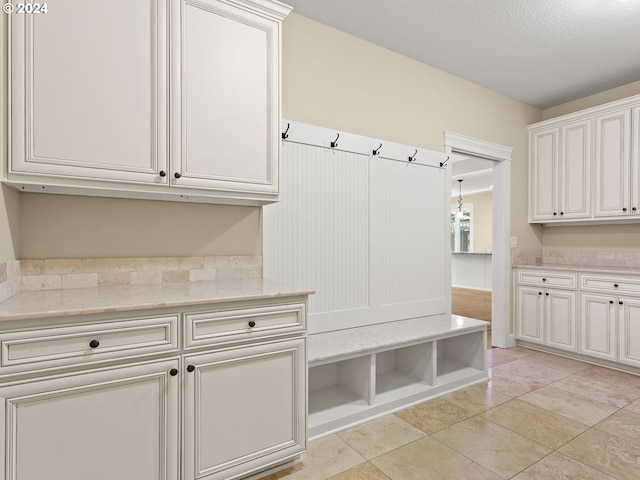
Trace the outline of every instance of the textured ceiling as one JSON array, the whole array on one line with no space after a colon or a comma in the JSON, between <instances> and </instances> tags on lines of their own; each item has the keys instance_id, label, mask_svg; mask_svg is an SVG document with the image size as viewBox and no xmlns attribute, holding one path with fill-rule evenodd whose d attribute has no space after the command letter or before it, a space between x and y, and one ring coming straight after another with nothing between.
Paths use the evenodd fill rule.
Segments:
<instances>
[{"instance_id":1,"label":"textured ceiling","mask_svg":"<svg viewBox=\"0 0 640 480\"><path fill-rule=\"evenodd\" d=\"M295 12L373 43L540 108L546 108L635 81L640 80L640 0L282 0L294 7Z\"/></svg>"}]
</instances>

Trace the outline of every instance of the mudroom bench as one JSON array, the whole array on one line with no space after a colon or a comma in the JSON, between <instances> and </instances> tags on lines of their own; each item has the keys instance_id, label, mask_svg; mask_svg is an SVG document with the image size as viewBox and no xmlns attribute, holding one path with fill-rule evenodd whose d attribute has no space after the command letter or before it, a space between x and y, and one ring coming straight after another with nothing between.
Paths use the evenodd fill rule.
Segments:
<instances>
[{"instance_id":1,"label":"mudroom bench","mask_svg":"<svg viewBox=\"0 0 640 480\"><path fill-rule=\"evenodd\" d=\"M316 438L455 390L486 380L488 376L486 355L487 345L487 322L449 314L428 316L308 335L309 398L308 438Z\"/></svg>"}]
</instances>

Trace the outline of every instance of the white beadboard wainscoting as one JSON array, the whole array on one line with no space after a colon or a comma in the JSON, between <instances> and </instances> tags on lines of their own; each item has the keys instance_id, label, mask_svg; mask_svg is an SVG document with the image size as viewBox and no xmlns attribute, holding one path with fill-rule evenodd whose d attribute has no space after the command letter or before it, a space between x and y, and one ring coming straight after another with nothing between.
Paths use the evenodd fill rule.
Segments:
<instances>
[{"instance_id":1,"label":"white beadboard wainscoting","mask_svg":"<svg viewBox=\"0 0 640 480\"><path fill-rule=\"evenodd\" d=\"M439 165L446 160L446 154L294 122L285 121L283 131L289 124L288 138L282 142L280 202L264 207L264 277L304 286L316 290L309 303L309 333L315 333L450 312L450 296L447 272L450 267L448 250L449 232L447 223L449 206L447 171Z\"/></svg>"}]
</instances>

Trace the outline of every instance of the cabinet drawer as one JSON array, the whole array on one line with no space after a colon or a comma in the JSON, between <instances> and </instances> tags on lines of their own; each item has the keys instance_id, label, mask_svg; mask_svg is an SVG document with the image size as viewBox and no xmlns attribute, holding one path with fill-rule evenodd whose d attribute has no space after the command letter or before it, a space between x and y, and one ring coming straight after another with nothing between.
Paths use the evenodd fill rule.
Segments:
<instances>
[{"instance_id":1,"label":"cabinet drawer","mask_svg":"<svg viewBox=\"0 0 640 480\"><path fill-rule=\"evenodd\" d=\"M186 348L199 346L250 340L254 338L268 336L275 336L304 331L306 307L305 303L270 306L243 309L190 313L185 314L185 332L184 339Z\"/></svg>"},{"instance_id":2,"label":"cabinet drawer","mask_svg":"<svg viewBox=\"0 0 640 480\"><path fill-rule=\"evenodd\" d=\"M109 322L46 328L4 333L0 334L0 366L4 371L54 367L59 366L100 361L170 351L178 349L178 337L177 333L178 315L144 318Z\"/></svg>"},{"instance_id":3,"label":"cabinet drawer","mask_svg":"<svg viewBox=\"0 0 640 480\"><path fill-rule=\"evenodd\" d=\"M571 289L576 289L577 285L577 275L572 273L549 272L532 270L519 270L518 273L517 280L518 284L546 287L564 288Z\"/></svg>"},{"instance_id":4,"label":"cabinet drawer","mask_svg":"<svg viewBox=\"0 0 640 480\"><path fill-rule=\"evenodd\" d=\"M590 291L603 292L617 294L625 294L640 295L640 278L636 277L632 278L615 276L591 275L581 275L581 289Z\"/></svg>"}]
</instances>

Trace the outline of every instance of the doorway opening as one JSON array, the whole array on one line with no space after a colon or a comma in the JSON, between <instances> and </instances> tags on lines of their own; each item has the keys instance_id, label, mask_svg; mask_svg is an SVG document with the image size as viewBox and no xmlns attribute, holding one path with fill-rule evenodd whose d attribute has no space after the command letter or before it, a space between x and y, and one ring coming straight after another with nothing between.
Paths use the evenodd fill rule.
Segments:
<instances>
[{"instance_id":1,"label":"doorway opening","mask_svg":"<svg viewBox=\"0 0 640 480\"><path fill-rule=\"evenodd\" d=\"M512 148L449 132L444 132L445 152L450 158L447 174L447 184L451 186L453 174L452 164L463 161L483 166L477 170L487 170L490 175L492 187L491 253L490 272L491 308L491 346L504 348L516 345L510 313L510 248L509 244L510 228L510 165ZM451 273L452 265L447 270L449 274L449 284L453 286ZM451 253L450 262L452 257L457 254Z\"/></svg>"}]
</instances>

